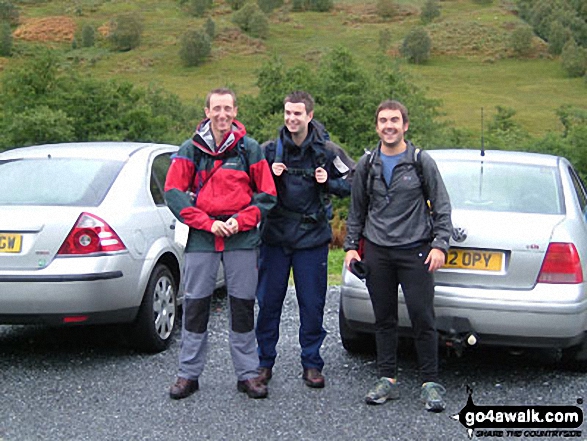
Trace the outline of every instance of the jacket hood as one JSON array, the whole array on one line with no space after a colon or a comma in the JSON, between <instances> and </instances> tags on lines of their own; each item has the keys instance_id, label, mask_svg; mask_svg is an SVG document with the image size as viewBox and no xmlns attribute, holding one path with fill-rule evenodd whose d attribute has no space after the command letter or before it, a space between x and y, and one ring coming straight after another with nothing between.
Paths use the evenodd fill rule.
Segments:
<instances>
[{"instance_id":1,"label":"jacket hood","mask_svg":"<svg viewBox=\"0 0 587 441\"><path fill-rule=\"evenodd\" d=\"M212 131L210 119L206 118L200 122L196 130L192 139L193 145L205 153L214 156L219 156L233 149L237 144L246 134L246 130L244 125L235 119L232 124L232 129L225 134L224 138L220 144L216 145Z\"/></svg>"},{"instance_id":2,"label":"jacket hood","mask_svg":"<svg viewBox=\"0 0 587 441\"><path fill-rule=\"evenodd\" d=\"M305 140L299 148L304 148L309 145L324 144L326 139L327 140L325 127L319 122L313 119L312 119L308 125L308 133ZM280 131L280 137L284 145L295 145L290 132L284 124Z\"/></svg>"}]
</instances>

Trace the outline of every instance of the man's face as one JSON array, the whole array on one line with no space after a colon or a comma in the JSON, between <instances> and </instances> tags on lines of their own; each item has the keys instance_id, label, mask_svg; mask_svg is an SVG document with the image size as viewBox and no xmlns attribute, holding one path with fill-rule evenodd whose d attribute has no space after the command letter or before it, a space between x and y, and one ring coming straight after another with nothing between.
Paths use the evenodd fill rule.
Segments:
<instances>
[{"instance_id":1,"label":"man's face","mask_svg":"<svg viewBox=\"0 0 587 441\"><path fill-rule=\"evenodd\" d=\"M313 117L313 111L308 114L304 103L295 103L287 102L284 107L284 121L287 128L293 136L307 134L308 126Z\"/></svg>"},{"instance_id":2,"label":"man's face","mask_svg":"<svg viewBox=\"0 0 587 441\"><path fill-rule=\"evenodd\" d=\"M229 94L212 94L210 97L210 105L205 110L206 117L210 119L212 130L214 134L223 134L231 130L232 123L237 114L237 107L234 106L234 102L232 96Z\"/></svg>"},{"instance_id":3,"label":"man's face","mask_svg":"<svg viewBox=\"0 0 587 441\"><path fill-rule=\"evenodd\" d=\"M408 123L404 123L401 113L399 110L384 109L379 112L377 119L376 130L383 144L388 147L394 147L400 144L404 139L404 134L408 129Z\"/></svg>"}]
</instances>

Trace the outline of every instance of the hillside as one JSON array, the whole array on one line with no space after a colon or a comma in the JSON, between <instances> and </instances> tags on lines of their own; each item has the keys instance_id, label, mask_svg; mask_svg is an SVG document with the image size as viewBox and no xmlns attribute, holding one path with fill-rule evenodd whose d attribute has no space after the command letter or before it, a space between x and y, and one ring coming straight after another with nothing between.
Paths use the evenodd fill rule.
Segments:
<instances>
[{"instance_id":1,"label":"hillside","mask_svg":"<svg viewBox=\"0 0 587 441\"><path fill-rule=\"evenodd\" d=\"M431 60L424 65L409 65L400 58L398 48L410 28L421 25L419 13L425 0L397 0L399 7L394 19L383 19L377 14L376 1L337 0L331 12L291 12L289 3L270 15L270 36L265 40L253 39L242 33L231 21L232 10L224 0L215 0L209 15L214 20L217 35L212 44L212 55L206 63L196 68L183 68L178 54L180 37L187 29L202 26L206 18L191 18L177 0L59 0L49 1L22 0L17 2L20 12L20 24L14 31L15 53L25 55L28 47L38 44L50 45L66 52L68 58L84 72L95 77L125 79L140 85L156 84L177 95L186 102L203 98L210 88L230 84L241 94L255 94L256 71L268 57L278 53L289 66L302 62L315 63L330 49L339 45L349 48L362 64L377 69L376 57L382 50L379 40L383 30L389 33L386 55L397 59L414 83L427 89L429 97L442 99L442 110L455 127L480 131L480 108L490 117L497 105L513 108L517 112L514 119L533 135L540 136L550 130L561 130L554 110L566 104L587 108L587 85L584 79L567 79L559 61L548 55L545 43L535 36L532 52L523 59L515 58L509 46L511 32L522 24L510 0L494 0L492 4L483 6L470 0L441 0L442 16L426 27L433 41ZM110 52L102 38L95 48L71 50L71 38L85 23L91 24L104 35L109 21L114 15L131 11L142 17L145 28L139 48L126 52ZM9 58L0 58L0 67L19 62L19 55Z\"/></svg>"}]
</instances>

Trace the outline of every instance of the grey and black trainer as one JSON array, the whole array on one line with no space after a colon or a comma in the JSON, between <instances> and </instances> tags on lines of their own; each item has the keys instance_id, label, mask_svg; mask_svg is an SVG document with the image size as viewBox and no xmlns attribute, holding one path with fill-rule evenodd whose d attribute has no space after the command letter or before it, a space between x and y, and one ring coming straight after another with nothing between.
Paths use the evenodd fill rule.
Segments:
<instances>
[{"instance_id":1,"label":"grey and black trainer","mask_svg":"<svg viewBox=\"0 0 587 441\"><path fill-rule=\"evenodd\" d=\"M441 385L437 383L433 382L427 382L422 385L421 392L421 400L425 403L425 407L427 411L434 412L441 412L445 409L446 405L443 396L446 392L445 388Z\"/></svg>"},{"instance_id":2,"label":"grey and black trainer","mask_svg":"<svg viewBox=\"0 0 587 441\"><path fill-rule=\"evenodd\" d=\"M393 383L386 378L382 376L376 383L373 388L369 390L369 391L365 397L365 402L368 404L382 404L389 400L393 400L398 399L400 395L398 385L395 383Z\"/></svg>"}]
</instances>

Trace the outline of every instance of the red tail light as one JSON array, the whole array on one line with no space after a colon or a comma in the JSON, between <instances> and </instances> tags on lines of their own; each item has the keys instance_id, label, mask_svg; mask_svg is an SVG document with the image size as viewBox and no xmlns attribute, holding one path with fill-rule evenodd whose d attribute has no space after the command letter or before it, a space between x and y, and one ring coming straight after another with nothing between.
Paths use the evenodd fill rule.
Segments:
<instances>
[{"instance_id":1,"label":"red tail light","mask_svg":"<svg viewBox=\"0 0 587 441\"><path fill-rule=\"evenodd\" d=\"M79 217L74 227L70 232L58 251L57 255L80 255L96 253L111 252L125 250L126 248L119 237L106 222L94 215L84 212Z\"/></svg>"},{"instance_id":2,"label":"red tail light","mask_svg":"<svg viewBox=\"0 0 587 441\"><path fill-rule=\"evenodd\" d=\"M538 278L538 283L562 283L571 284L583 282L583 275L580 258L574 244L570 243L551 243L548 248Z\"/></svg>"}]
</instances>

